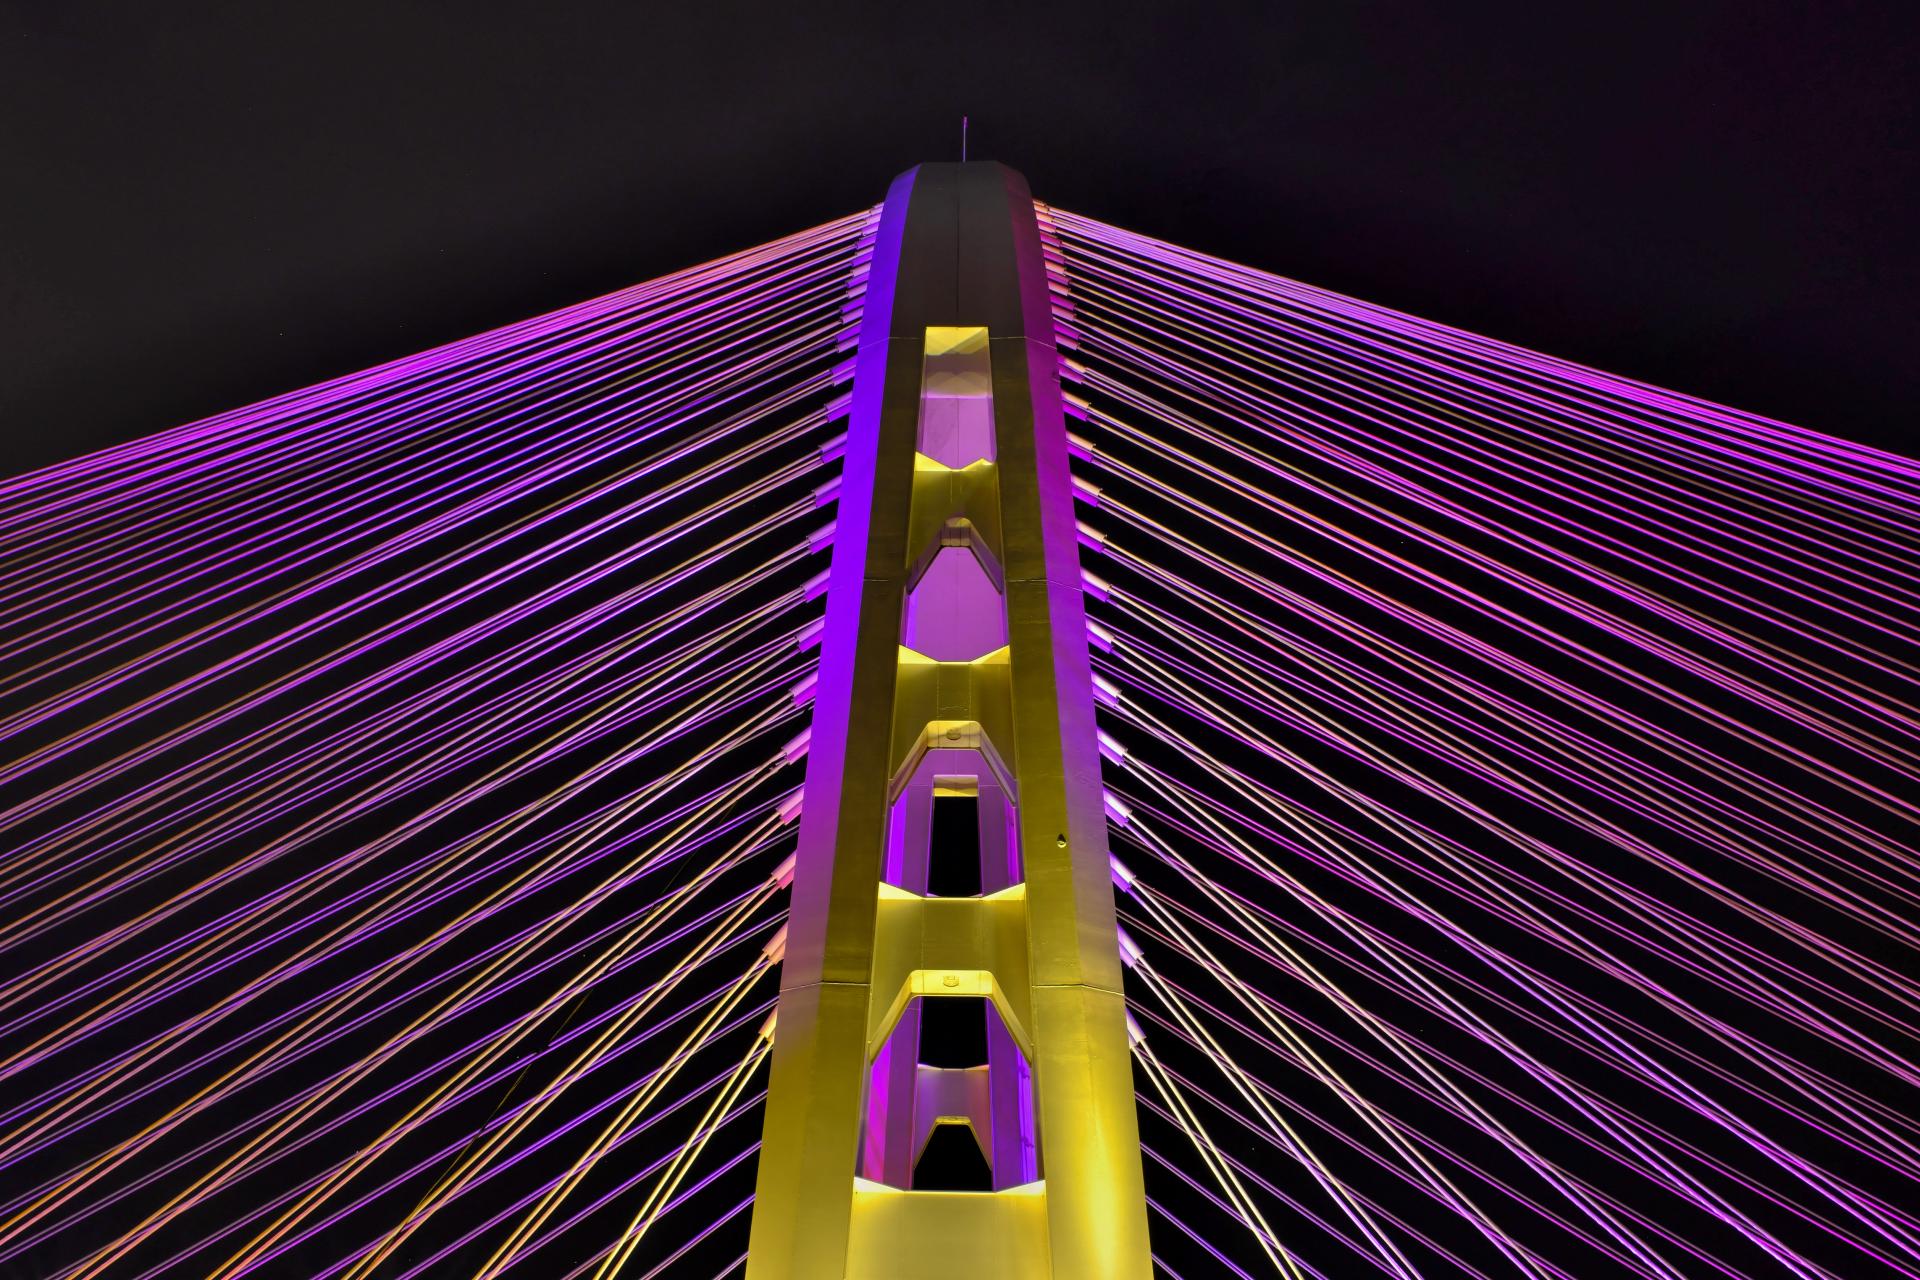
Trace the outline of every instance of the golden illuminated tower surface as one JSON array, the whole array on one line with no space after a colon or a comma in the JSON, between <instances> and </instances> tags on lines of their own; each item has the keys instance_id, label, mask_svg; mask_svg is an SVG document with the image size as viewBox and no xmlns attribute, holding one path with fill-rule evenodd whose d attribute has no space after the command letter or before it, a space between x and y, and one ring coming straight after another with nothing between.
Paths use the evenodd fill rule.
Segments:
<instances>
[{"instance_id":1,"label":"golden illuminated tower surface","mask_svg":"<svg viewBox=\"0 0 1920 1280\"><path fill-rule=\"evenodd\" d=\"M749 1280L896 1280L1147 1277L1151 1273L1074 510L1047 277L1048 237L1021 176L994 163L924 165L895 179L877 222L865 290L751 1239ZM930 1000L962 1001L931 1012L977 1009L986 1029L984 1061L961 1066L922 1062L922 1020ZM935 1134L971 1133L990 1179L980 1191L915 1190L916 1163ZM928 878L953 804L967 805L978 893L935 897Z\"/></svg>"}]
</instances>

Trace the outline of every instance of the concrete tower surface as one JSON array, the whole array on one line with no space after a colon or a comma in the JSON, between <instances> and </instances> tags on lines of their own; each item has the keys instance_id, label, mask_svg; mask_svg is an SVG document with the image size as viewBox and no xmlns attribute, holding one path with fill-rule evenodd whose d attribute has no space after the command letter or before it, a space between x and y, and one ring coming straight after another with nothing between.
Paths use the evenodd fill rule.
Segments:
<instances>
[{"instance_id":1,"label":"concrete tower surface","mask_svg":"<svg viewBox=\"0 0 1920 1280\"><path fill-rule=\"evenodd\" d=\"M1151 1275L1069 457L1049 296L1047 234L1023 177L995 163L925 164L895 179L877 222L864 296L748 1267L749 1280L940 1280L969 1277L1123 1280ZM915 1189L929 1144L959 1131L976 1142L985 1180L974 1190ZM957 1009L984 1031L978 1063L929 1062L927 1026ZM969 893L955 893L943 863L958 856Z\"/></svg>"}]
</instances>

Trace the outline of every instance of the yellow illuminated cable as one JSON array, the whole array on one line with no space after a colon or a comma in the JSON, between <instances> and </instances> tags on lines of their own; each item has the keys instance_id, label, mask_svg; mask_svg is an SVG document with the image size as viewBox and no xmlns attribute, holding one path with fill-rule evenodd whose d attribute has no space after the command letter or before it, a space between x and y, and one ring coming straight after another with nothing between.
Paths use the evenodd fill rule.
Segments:
<instances>
[{"instance_id":1,"label":"yellow illuminated cable","mask_svg":"<svg viewBox=\"0 0 1920 1280\"><path fill-rule=\"evenodd\" d=\"M1638 1253L1646 1247L1611 1211L1591 1196L1585 1185L1555 1164L1544 1159L1441 1070L1428 1061L1399 1031L1344 995L1338 987L1328 982L1319 988L1398 1057L1475 1117L1482 1128L1563 1192L1576 1206ZM1355 934L1359 926L1279 867L1198 810L1187 811L1268 868L1273 877L1329 923L1448 1008L1455 1009L1504 1051L1520 1052L1506 1037L1451 997L1444 989ZM1320 976L1311 965L1304 965L1302 975Z\"/></svg>"},{"instance_id":2,"label":"yellow illuminated cable","mask_svg":"<svg viewBox=\"0 0 1920 1280\"><path fill-rule=\"evenodd\" d=\"M397 1051L397 1042L416 1032L441 1012L483 985L544 939L579 907L578 903L567 912L548 921L494 960L387 1042L386 1046L339 1075L324 1089L311 1095L244 1146L121 1237L90 1257L72 1280L98 1274L96 1267L107 1264L174 1215L208 1193L209 1184L216 1185L231 1173L233 1165L276 1138L312 1110ZM161 1131L184 1112L266 1054L263 1049L134 1135L76 1171L61 1184L19 1211L0 1230L0 1238L22 1227L97 1178L147 1136ZM607 879L580 901L592 901L632 867L732 801L735 796L785 763L778 755L698 807L694 813ZM345 998L345 993L303 1021L302 1025L278 1036L269 1050L303 1033L305 1026ZM480 910L505 890L501 888L435 933L445 933ZM381 966L391 973L406 956L392 958ZM582 840L598 833L591 829L582 833ZM621 814L618 808L610 812L609 822ZM424 948L412 948L409 955L417 956Z\"/></svg>"},{"instance_id":3,"label":"yellow illuminated cable","mask_svg":"<svg viewBox=\"0 0 1920 1280\"><path fill-rule=\"evenodd\" d=\"M1135 962L1134 971L1144 979L1194 1041L1228 1080L1238 1094L1252 1106L1322 1186L1374 1246L1383 1268L1410 1278L1418 1274L1373 1217L1368 1209L1319 1157L1300 1133L1281 1115L1193 1013L1182 996L1143 957Z\"/></svg>"},{"instance_id":4,"label":"yellow illuminated cable","mask_svg":"<svg viewBox=\"0 0 1920 1280\"><path fill-rule=\"evenodd\" d=\"M414 885L427 882L424 878L435 872L435 866L429 866L401 885L390 890L384 895L326 933L304 945L299 952L283 960L266 974L258 975L237 993L225 997L220 1003L231 1004L248 989L257 987L275 974L282 972L325 943L360 922L375 918L397 901L401 901ZM563 784L514 814L500 820L488 831L467 841L455 855L462 860L476 856L489 845L530 821L558 799L562 799L584 783ZM570 844L563 844L541 859L524 869L511 880L491 891L488 896L472 906L457 919L441 927L419 948L414 949L415 954L490 904L556 861L568 856L572 849L584 842L584 836L579 836ZM58 1115L70 1112L87 1096L101 1092L119 1075L107 1072L100 1080L89 1082L85 1092L77 1097L71 1094L49 1111L44 1111L17 1126L0 1140L1 1145L21 1140L26 1135L43 1129L57 1119ZM193 1029L195 1025L190 1022L154 1038L153 1042L141 1047L122 1070L128 1070L177 1036ZM669 774L633 794L611 813L620 816L650 793L663 791L679 779L677 775ZM718 698L724 690L724 685L719 689L713 690L684 709L679 720L684 721ZM6 1233L25 1223L17 1216L0 1226L0 1239L5 1239ZM300 1026L303 1031L319 1024L317 1012L303 1020ZM736 743L763 727L755 723L732 739ZM371 981L378 971L371 971L355 983L354 990ZM539 749L541 744L534 744L518 755L516 759ZM598 824L603 827L611 824L606 817ZM667 732L666 726L656 732L656 737ZM274 1043L285 1043L288 1037L283 1036ZM777 767L771 761L761 768ZM109 1152L95 1159L102 1159L114 1153ZM440 867L444 870L447 860L442 860ZM593 771L589 771L587 778L591 782ZM390 959L383 968L396 962ZM588 722L583 718L574 725ZM353 994L351 990L340 998ZM156 1125L166 1121L164 1116ZM250 1061L258 1061L258 1054ZM330 1002L330 1008L339 1002ZM561 729L556 734L567 732ZM143 1135L136 1135L132 1141Z\"/></svg>"},{"instance_id":5,"label":"yellow illuminated cable","mask_svg":"<svg viewBox=\"0 0 1920 1280\"><path fill-rule=\"evenodd\" d=\"M341 1279L352 1280L376 1264L439 1207L461 1191L495 1154L542 1114L568 1084L587 1073L594 1062L613 1051L628 1028L652 1010L686 978L730 939L773 891L768 884L741 902L638 1000L602 1027L542 1094L477 1148L470 1149L408 1217L391 1229L375 1254L365 1257ZM709 1009L660 1073L635 1093L625 1108L637 1116L677 1072L692 1043L703 1040L763 972L767 961L763 954ZM541 1204L557 1203L589 1168L576 1161L575 1170L544 1195ZM688 898L703 883L698 880L686 887ZM775 821L770 815L763 826Z\"/></svg>"},{"instance_id":6,"label":"yellow illuminated cable","mask_svg":"<svg viewBox=\"0 0 1920 1280\"><path fill-rule=\"evenodd\" d=\"M1143 1040L1134 1044L1136 1059L1146 1068L1146 1074L1224 1193L1233 1204L1235 1211L1275 1268L1293 1280L1306 1280L1290 1255L1266 1221L1230 1163L1220 1151L1176 1084Z\"/></svg>"},{"instance_id":7,"label":"yellow illuminated cable","mask_svg":"<svg viewBox=\"0 0 1920 1280\"><path fill-rule=\"evenodd\" d=\"M595 1273L594 1280L614 1280L657 1216L707 1142L731 1109L733 1103L771 1047L770 1026L763 1028L746 1055L696 1126L687 1143L678 1151L614 1246L604 1258ZM475 1280L489 1280L499 1272L489 1267L476 1274Z\"/></svg>"},{"instance_id":8,"label":"yellow illuminated cable","mask_svg":"<svg viewBox=\"0 0 1920 1280\"><path fill-rule=\"evenodd\" d=\"M335 747L268 784L256 787L191 825L139 850L135 855L43 904L6 922L0 938L15 937L24 926L64 902L101 885L114 883L142 861L152 859L207 826L244 809L248 801L291 787L297 779L323 770L330 759L352 752L359 744L358 737L346 737ZM37 847L37 860L0 874L0 888L32 873L33 867L114 827L102 827L106 813L124 812L115 827L172 804L180 786L263 750L272 744L248 746L258 735L250 736L193 762L162 795L141 793L98 811L75 831L65 832ZM621 636L592 659L571 669L589 672L652 637L654 633L783 567L789 561L806 553L795 547L784 548L770 559L674 609L639 623L631 634ZM810 502L773 517L765 528L723 540L717 548L680 562L624 594L635 595L747 541L795 523L814 512ZM274 730L278 736L312 716L312 712L301 708ZM18 998L19 979L0 987L0 1008ZM541 683L561 683L565 670L542 677ZM502 702L515 703L528 699L524 688ZM109 935L115 939L130 931L130 926L117 926ZM382 714L388 723L402 714L398 709ZM183 890L168 901L181 901L190 890ZM748 615L744 621L753 622L762 615Z\"/></svg>"},{"instance_id":9,"label":"yellow illuminated cable","mask_svg":"<svg viewBox=\"0 0 1920 1280\"><path fill-rule=\"evenodd\" d=\"M1395 1149L1434 1190L1533 1274L1540 1274L1512 1239L1414 1143L1403 1134L1399 1123L1386 1115L1349 1082L1312 1044L1272 1009L1269 1002L1218 960L1192 932L1169 912L1150 888L1138 883L1133 895L1188 949L1188 954L1218 979L1248 1012L1291 1050L1297 1062L1336 1092L1365 1124ZM1183 870L1187 878L1252 932L1242 907L1158 837L1148 839L1150 831L1136 818L1129 831L1147 840ZM1315 985L1337 995L1342 1006L1355 1002L1286 941L1262 927L1260 937L1317 981ZM1394 1251L1400 1265L1412 1268L1396 1247Z\"/></svg>"},{"instance_id":10,"label":"yellow illuminated cable","mask_svg":"<svg viewBox=\"0 0 1920 1280\"><path fill-rule=\"evenodd\" d=\"M235 1267L244 1265L394 1143L416 1116L437 1108L440 1100L457 1090L463 1083L505 1054L541 1021L629 951L681 903L690 900L702 883L697 879L686 884L669 899L652 907L642 920L606 947L581 976L565 984L529 1016L496 1034L487 1048L442 1082L383 1133L333 1170L230 1258L210 1273L206 1280L217 1280ZM715 933L733 928L764 895L765 891L741 905L694 949L709 948ZM683 960L649 996L648 1008L674 988L694 966ZM482 1149L489 1157L504 1139L503 1134L518 1133L518 1127L497 1131ZM609 1048L614 1036L605 1028L588 1050ZM542 1108L553 1099L543 1099Z\"/></svg>"}]
</instances>

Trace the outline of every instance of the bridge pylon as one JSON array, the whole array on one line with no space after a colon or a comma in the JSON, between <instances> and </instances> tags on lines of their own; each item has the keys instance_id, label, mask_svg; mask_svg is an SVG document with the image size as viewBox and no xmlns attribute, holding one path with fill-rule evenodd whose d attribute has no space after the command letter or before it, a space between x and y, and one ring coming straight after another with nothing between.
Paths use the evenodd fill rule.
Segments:
<instances>
[{"instance_id":1,"label":"bridge pylon","mask_svg":"<svg viewBox=\"0 0 1920 1280\"><path fill-rule=\"evenodd\" d=\"M996 163L924 164L894 180L878 219L864 293L750 1248L748 1280L1132 1280L1151 1271L1075 518L1043 236L1025 179Z\"/></svg>"}]
</instances>

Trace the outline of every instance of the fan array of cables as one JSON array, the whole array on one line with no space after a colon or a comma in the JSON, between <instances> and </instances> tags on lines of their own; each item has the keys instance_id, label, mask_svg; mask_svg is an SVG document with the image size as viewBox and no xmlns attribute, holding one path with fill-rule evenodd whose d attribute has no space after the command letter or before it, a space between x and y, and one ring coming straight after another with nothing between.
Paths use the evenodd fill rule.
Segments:
<instances>
[{"instance_id":1,"label":"fan array of cables","mask_svg":"<svg viewBox=\"0 0 1920 1280\"><path fill-rule=\"evenodd\" d=\"M1097 679L1102 697L1156 1253L1172 1276L1855 1279L1920 1275L1920 665L1920 465L1365 304L1041 206L1081 478Z\"/></svg>"},{"instance_id":2,"label":"fan array of cables","mask_svg":"<svg viewBox=\"0 0 1920 1280\"><path fill-rule=\"evenodd\" d=\"M0 739L0 1274L45 1277L635 1277L730 1269L744 1238L777 965L831 510L830 483L873 218L864 213L551 315L6 482L0 524Z\"/></svg>"},{"instance_id":3,"label":"fan array of cables","mask_svg":"<svg viewBox=\"0 0 1920 1280\"><path fill-rule=\"evenodd\" d=\"M1075 444L1156 1264L1168 1277L1920 1277L1920 663L1920 464L1466 334L1040 206ZM871 211L541 318L0 484L0 1273L52 1277L650 1277L736 1274L750 1201L841 434L875 216Z\"/></svg>"}]
</instances>

